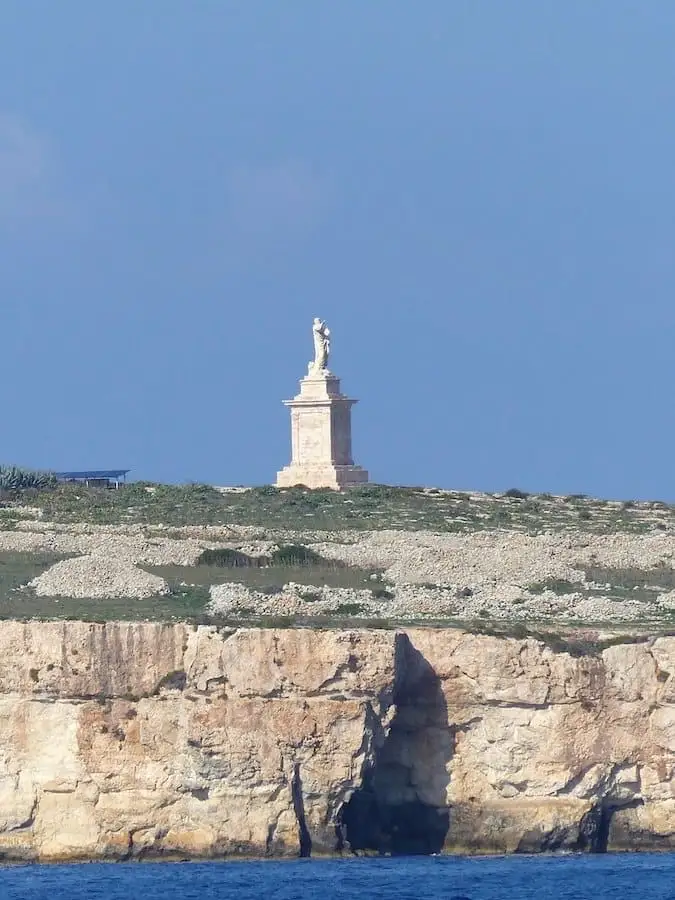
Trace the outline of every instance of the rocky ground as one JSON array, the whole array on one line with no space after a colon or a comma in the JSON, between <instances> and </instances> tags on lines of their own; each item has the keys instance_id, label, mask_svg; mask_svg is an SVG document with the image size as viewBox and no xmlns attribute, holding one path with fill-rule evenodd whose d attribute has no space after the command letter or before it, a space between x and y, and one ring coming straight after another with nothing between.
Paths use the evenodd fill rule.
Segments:
<instances>
[{"instance_id":1,"label":"rocky ground","mask_svg":"<svg viewBox=\"0 0 675 900\"><path fill-rule=\"evenodd\" d=\"M202 614L228 618L346 616L396 621L424 620L461 622L487 620L573 624L632 623L675 624L675 527L665 504L635 504L619 510L631 527L607 527L607 517L600 522L598 500L577 509L577 525L564 498L546 500L547 515L541 517L540 528L464 527L449 531L412 527L315 529L259 524L106 524L49 521L39 500L33 507L14 503L0 533L0 561L13 555L49 554L54 562L12 589L25 597L28 615L31 597L91 599L93 611L100 600L129 598L129 617L134 617L134 600L168 595L197 586L204 589ZM275 551L290 545L311 549L314 562L286 574L277 567L269 584L250 578ZM209 549L237 551L250 565L231 569L209 584L204 579L209 571L198 565L201 553ZM496 497L493 506L517 510L530 501L512 497ZM354 574L349 584L331 584L326 574L330 570ZM587 527L587 506L599 524L595 530ZM489 511L485 494L478 506ZM439 497L432 495L428 502L435 507ZM556 518L559 507L567 518ZM498 519L495 511L483 513Z\"/></svg>"}]
</instances>

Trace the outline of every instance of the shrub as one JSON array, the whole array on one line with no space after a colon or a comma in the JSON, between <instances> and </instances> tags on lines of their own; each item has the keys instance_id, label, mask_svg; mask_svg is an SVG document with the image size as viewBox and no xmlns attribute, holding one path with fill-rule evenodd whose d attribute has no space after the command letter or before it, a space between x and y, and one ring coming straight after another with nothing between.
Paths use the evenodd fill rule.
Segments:
<instances>
[{"instance_id":1,"label":"shrub","mask_svg":"<svg viewBox=\"0 0 675 900\"><path fill-rule=\"evenodd\" d=\"M283 545L273 551L269 559L270 565L287 566L300 566L319 565L325 562L324 558L309 548L302 545L291 544L287 545Z\"/></svg>"},{"instance_id":2,"label":"shrub","mask_svg":"<svg viewBox=\"0 0 675 900\"><path fill-rule=\"evenodd\" d=\"M524 500L529 497L529 493L523 491L516 488L512 488L507 490L504 494L504 496L514 499Z\"/></svg>"},{"instance_id":3,"label":"shrub","mask_svg":"<svg viewBox=\"0 0 675 900\"><path fill-rule=\"evenodd\" d=\"M279 493L279 489L272 485L264 485L262 486L258 486L251 489L250 493L256 496L264 497L269 496L275 496Z\"/></svg>"},{"instance_id":4,"label":"shrub","mask_svg":"<svg viewBox=\"0 0 675 900\"><path fill-rule=\"evenodd\" d=\"M387 589L382 587L371 588L374 599L386 600L388 601L394 599L394 593Z\"/></svg>"},{"instance_id":5,"label":"shrub","mask_svg":"<svg viewBox=\"0 0 675 900\"><path fill-rule=\"evenodd\" d=\"M336 610L337 614L348 615L358 615L364 612L365 608L362 604L356 603L345 603L339 605Z\"/></svg>"},{"instance_id":6,"label":"shrub","mask_svg":"<svg viewBox=\"0 0 675 900\"><path fill-rule=\"evenodd\" d=\"M215 549L207 549L202 552L196 561L196 565L206 565L227 568L238 568L251 567L258 564L256 560L244 553L230 548L217 548Z\"/></svg>"}]
</instances>

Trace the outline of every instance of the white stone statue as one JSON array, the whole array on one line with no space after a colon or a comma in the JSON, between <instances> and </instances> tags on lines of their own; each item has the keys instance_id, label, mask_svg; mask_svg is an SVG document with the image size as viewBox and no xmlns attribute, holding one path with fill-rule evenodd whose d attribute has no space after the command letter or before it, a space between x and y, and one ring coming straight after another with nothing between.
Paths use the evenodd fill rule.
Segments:
<instances>
[{"instance_id":1,"label":"white stone statue","mask_svg":"<svg viewBox=\"0 0 675 900\"><path fill-rule=\"evenodd\" d=\"M313 334L315 358L309 365L309 372L319 374L327 371L327 367L330 348L330 331L326 325L326 323L317 317L313 321Z\"/></svg>"}]
</instances>

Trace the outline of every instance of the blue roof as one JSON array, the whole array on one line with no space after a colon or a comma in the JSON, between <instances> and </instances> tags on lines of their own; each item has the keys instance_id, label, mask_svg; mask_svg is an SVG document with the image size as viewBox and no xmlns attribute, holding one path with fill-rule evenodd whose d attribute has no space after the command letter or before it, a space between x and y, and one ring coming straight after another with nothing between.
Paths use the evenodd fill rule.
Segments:
<instances>
[{"instance_id":1,"label":"blue roof","mask_svg":"<svg viewBox=\"0 0 675 900\"><path fill-rule=\"evenodd\" d=\"M125 476L131 470L90 470L88 471L59 472L55 473L57 478L66 480L71 479L102 479L106 478L115 479Z\"/></svg>"}]
</instances>

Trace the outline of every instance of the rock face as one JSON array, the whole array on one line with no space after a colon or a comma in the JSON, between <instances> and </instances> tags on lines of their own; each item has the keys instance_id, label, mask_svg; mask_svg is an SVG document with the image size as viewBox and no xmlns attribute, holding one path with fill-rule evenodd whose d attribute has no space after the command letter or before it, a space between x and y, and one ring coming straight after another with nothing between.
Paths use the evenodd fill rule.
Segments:
<instances>
[{"instance_id":1,"label":"rock face","mask_svg":"<svg viewBox=\"0 0 675 900\"><path fill-rule=\"evenodd\" d=\"M448 630L375 631L224 629L188 625L1 622L0 627L0 853L6 858L122 858L164 854L183 856L318 854L340 852L478 852L675 847L675 637L613 646L595 655L574 657L533 640L502 639Z\"/></svg>"}]
</instances>

